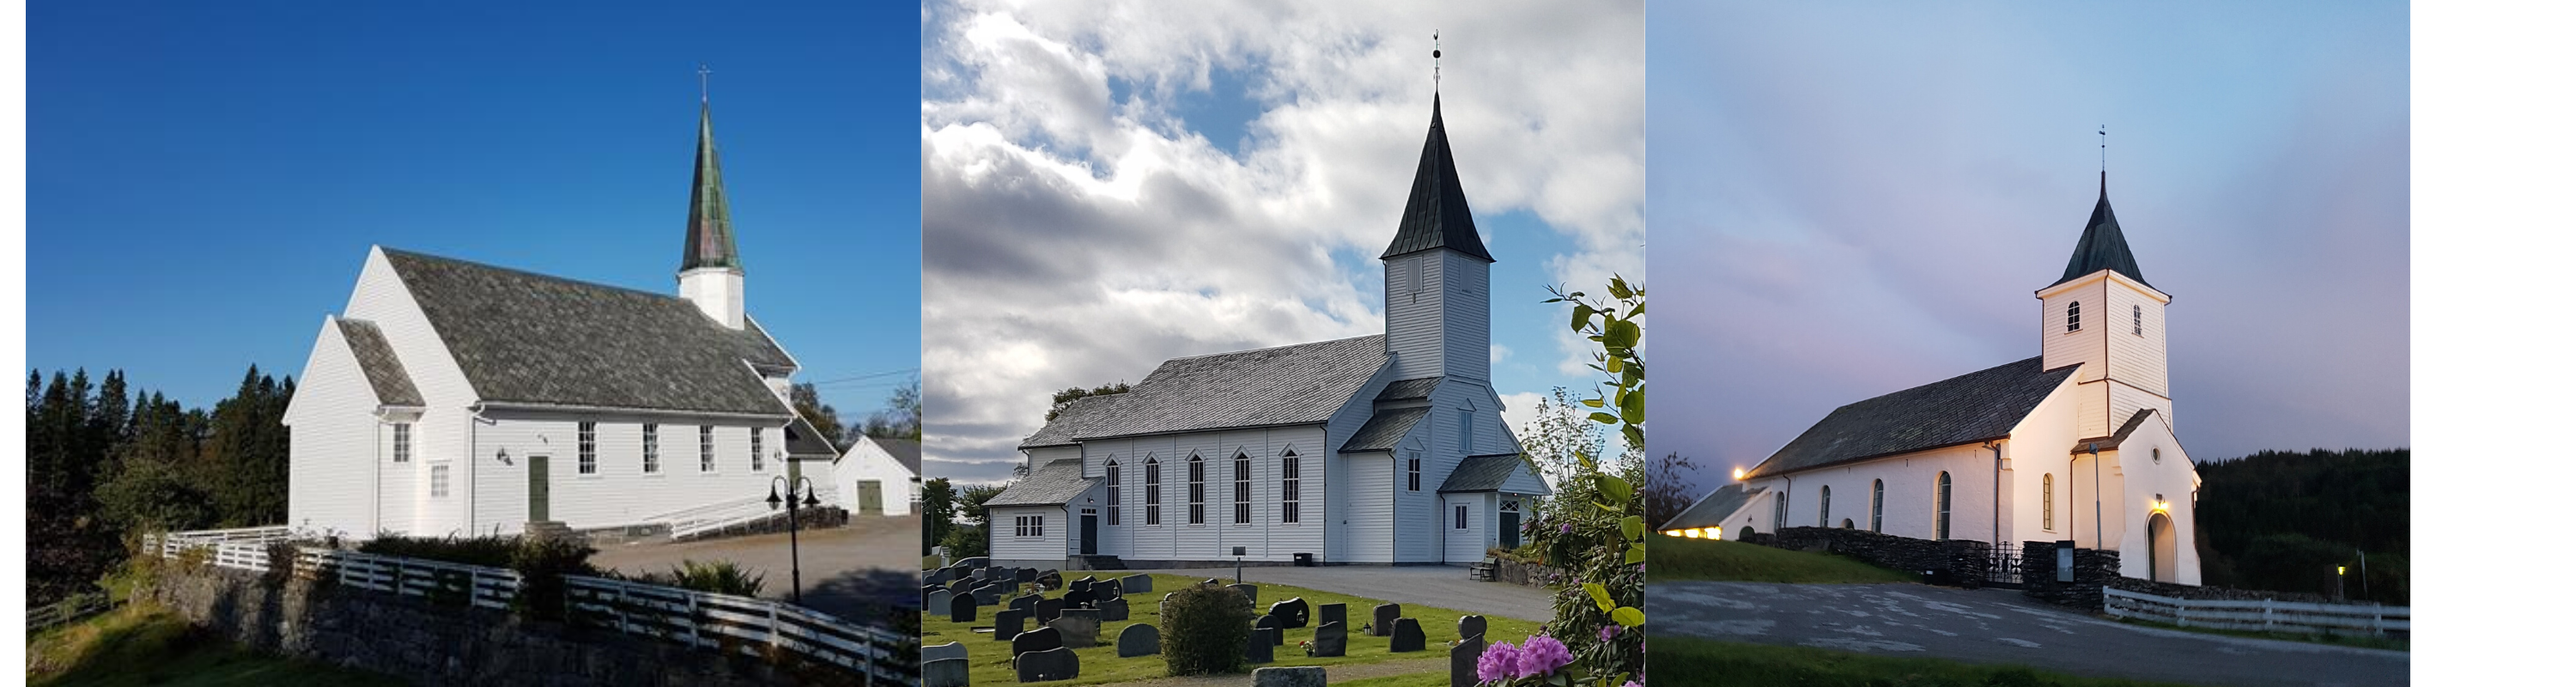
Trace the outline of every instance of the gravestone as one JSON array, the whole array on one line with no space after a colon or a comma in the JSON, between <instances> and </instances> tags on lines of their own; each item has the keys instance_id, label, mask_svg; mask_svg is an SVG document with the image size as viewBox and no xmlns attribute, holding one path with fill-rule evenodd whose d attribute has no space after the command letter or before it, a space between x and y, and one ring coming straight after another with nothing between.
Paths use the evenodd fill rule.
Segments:
<instances>
[{"instance_id":1,"label":"gravestone","mask_svg":"<svg viewBox=\"0 0 2576 687\"><path fill-rule=\"evenodd\" d=\"M1138 574L1120 578L1121 592L1126 593L1148 593L1154 590L1154 582L1150 575Z\"/></svg>"},{"instance_id":2,"label":"gravestone","mask_svg":"<svg viewBox=\"0 0 2576 687\"><path fill-rule=\"evenodd\" d=\"M1246 600L1247 605L1256 604L1259 598L1257 586L1252 584L1234 584L1229 586L1242 594Z\"/></svg>"},{"instance_id":3,"label":"gravestone","mask_svg":"<svg viewBox=\"0 0 2576 687\"><path fill-rule=\"evenodd\" d=\"M1035 606L1043 597L1035 594L1016 596L1010 600L1009 607L1013 609L1034 612Z\"/></svg>"},{"instance_id":4,"label":"gravestone","mask_svg":"<svg viewBox=\"0 0 2576 687\"><path fill-rule=\"evenodd\" d=\"M1478 674L1478 662L1485 648L1485 643L1482 633L1467 636L1450 650L1450 687L1474 687L1479 684Z\"/></svg>"},{"instance_id":5,"label":"gravestone","mask_svg":"<svg viewBox=\"0 0 2576 687\"><path fill-rule=\"evenodd\" d=\"M971 568L988 566L990 563L990 557L972 557L961 559L954 564L957 566Z\"/></svg>"},{"instance_id":6,"label":"gravestone","mask_svg":"<svg viewBox=\"0 0 2576 687\"><path fill-rule=\"evenodd\" d=\"M976 568L967 571L966 578L980 583L986 580L990 570L986 568Z\"/></svg>"},{"instance_id":7,"label":"gravestone","mask_svg":"<svg viewBox=\"0 0 2576 687\"><path fill-rule=\"evenodd\" d=\"M1219 578L1208 578L1202 582L1202 584L1211 585L1217 585L1221 586L1227 584Z\"/></svg>"},{"instance_id":8,"label":"gravestone","mask_svg":"<svg viewBox=\"0 0 2576 687\"><path fill-rule=\"evenodd\" d=\"M959 578L950 580L944 587L953 595L963 593L971 590L973 582L967 579Z\"/></svg>"},{"instance_id":9,"label":"gravestone","mask_svg":"<svg viewBox=\"0 0 2576 687\"><path fill-rule=\"evenodd\" d=\"M926 586L944 586L948 579L948 575L952 572L948 569L942 568L923 572L923 584Z\"/></svg>"},{"instance_id":10,"label":"gravestone","mask_svg":"<svg viewBox=\"0 0 2576 687\"><path fill-rule=\"evenodd\" d=\"M1019 609L1001 609L994 612L993 639L1000 641L1007 641L1012 639L1023 631L1024 625L1030 618L1030 611Z\"/></svg>"},{"instance_id":11,"label":"gravestone","mask_svg":"<svg viewBox=\"0 0 2576 687\"><path fill-rule=\"evenodd\" d=\"M1101 615L1101 620L1108 622L1126 621L1130 619L1130 611L1127 601L1122 598L1114 598L1108 601L1098 604L1098 611Z\"/></svg>"},{"instance_id":12,"label":"gravestone","mask_svg":"<svg viewBox=\"0 0 2576 687\"><path fill-rule=\"evenodd\" d=\"M1101 581L1092 585L1088 591L1095 604L1113 599L1121 598L1124 593L1120 585L1112 581Z\"/></svg>"},{"instance_id":13,"label":"gravestone","mask_svg":"<svg viewBox=\"0 0 2576 687\"><path fill-rule=\"evenodd\" d=\"M935 613L949 609L951 602L951 593L943 589L929 593L926 597L924 611Z\"/></svg>"},{"instance_id":14,"label":"gravestone","mask_svg":"<svg viewBox=\"0 0 2576 687\"><path fill-rule=\"evenodd\" d=\"M970 593L954 596L948 608L951 622L968 623L975 622L977 615L977 604L973 595Z\"/></svg>"},{"instance_id":15,"label":"gravestone","mask_svg":"<svg viewBox=\"0 0 2576 687\"><path fill-rule=\"evenodd\" d=\"M1319 625L1325 623L1343 623L1347 626L1346 604L1340 603L1321 604L1316 607L1316 615L1315 622Z\"/></svg>"},{"instance_id":16,"label":"gravestone","mask_svg":"<svg viewBox=\"0 0 2576 687\"><path fill-rule=\"evenodd\" d=\"M1088 608L1090 603L1089 589L1077 587L1065 592L1060 598L1067 608Z\"/></svg>"},{"instance_id":17,"label":"gravestone","mask_svg":"<svg viewBox=\"0 0 2576 687\"><path fill-rule=\"evenodd\" d=\"M1079 658L1071 649L1057 648L1048 650L1021 654L1015 658L1015 667L1018 681L1023 683L1047 681L1068 680L1079 677Z\"/></svg>"},{"instance_id":18,"label":"gravestone","mask_svg":"<svg viewBox=\"0 0 2576 687\"><path fill-rule=\"evenodd\" d=\"M1016 581L1023 584L1031 583L1035 582L1037 578L1035 569L1025 568L1015 568L1013 571Z\"/></svg>"},{"instance_id":19,"label":"gravestone","mask_svg":"<svg viewBox=\"0 0 2576 687\"><path fill-rule=\"evenodd\" d=\"M1246 663L1260 664L1273 662L1273 649L1279 643L1271 636L1277 631L1257 628L1248 633L1245 654Z\"/></svg>"},{"instance_id":20,"label":"gravestone","mask_svg":"<svg viewBox=\"0 0 2576 687\"><path fill-rule=\"evenodd\" d=\"M1117 640L1117 656L1123 658L1146 656L1159 654L1159 630L1156 626L1146 623L1134 623L1124 627Z\"/></svg>"},{"instance_id":21,"label":"gravestone","mask_svg":"<svg viewBox=\"0 0 2576 687\"><path fill-rule=\"evenodd\" d=\"M1468 615L1460 617L1457 623L1457 636L1463 638L1481 636L1487 633L1487 619L1480 615Z\"/></svg>"},{"instance_id":22,"label":"gravestone","mask_svg":"<svg viewBox=\"0 0 2576 687\"><path fill-rule=\"evenodd\" d=\"M1268 636L1272 638L1272 644L1276 646L1284 643L1284 628L1277 617L1268 615L1257 616L1253 623L1253 627L1256 632L1266 632Z\"/></svg>"},{"instance_id":23,"label":"gravestone","mask_svg":"<svg viewBox=\"0 0 2576 687\"><path fill-rule=\"evenodd\" d=\"M1034 582L1050 590L1059 590L1064 588L1064 582L1060 574L1057 570L1050 569L1039 572Z\"/></svg>"},{"instance_id":24,"label":"gravestone","mask_svg":"<svg viewBox=\"0 0 2576 687\"><path fill-rule=\"evenodd\" d=\"M1006 586L995 584L988 584L974 589L971 594L978 605L997 605L1001 603L1003 595L1009 590Z\"/></svg>"},{"instance_id":25,"label":"gravestone","mask_svg":"<svg viewBox=\"0 0 2576 687\"><path fill-rule=\"evenodd\" d=\"M1060 616L1065 608L1065 604L1061 598L1047 598L1037 601L1034 611L1034 617L1041 622L1051 621Z\"/></svg>"},{"instance_id":26,"label":"gravestone","mask_svg":"<svg viewBox=\"0 0 2576 687\"><path fill-rule=\"evenodd\" d=\"M1400 604L1389 604L1379 605L1374 608L1373 621L1370 627L1370 634L1374 636L1391 636L1396 619L1401 618L1402 610Z\"/></svg>"},{"instance_id":27,"label":"gravestone","mask_svg":"<svg viewBox=\"0 0 2576 687\"><path fill-rule=\"evenodd\" d=\"M1310 656L1321 657L1337 657L1346 655L1347 647L1347 630L1345 625L1338 621L1330 621L1317 627L1309 652Z\"/></svg>"},{"instance_id":28,"label":"gravestone","mask_svg":"<svg viewBox=\"0 0 2576 687\"><path fill-rule=\"evenodd\" d=\"M1060 616L1048 622L1048 627L1056 629L1064 646L1077 649L1093 647L1099 645L1100 620L1098 611L1085 609L1065 609Z\"/></svg>"},{"instance_id":29,"label":"gravestone","mask_svg":"<svg viewBox=\"0 0 2576 687\"><path fill-rule=\"evenodd\" d=\"M1325 668L1318 666L1303 666L1301 667L1274 667L1258 668L1253 671L1252 687L1323 687L1327 685Z\"/></svg>"},{"instance_id":30,"label":"gravestone","mask_svg":"<svg viewBox=\"0 0 2576 687\"><path fill-rule=\"evenodd\" d=\"M1290 599L1272 604L1268 611L1268 615L1280 618L1283 628L1302 628L1308 625L1309 605L1301 598L1293 597Z\"/></svg>"},{"instance_id":31,"label":"gravestone","mask_svg":"<svg viewBox=\"0 0 2576 687\"><path fill-rule=\"evenodd\" d=\"M1425 647L1425 637L1417 621L1411 618L1398 618L1394 624L1394 629L1390 642L1390 653L1423 651Z\"/></svg>"},{"instance_id":32,"label":"gravestone","mask_svg":"<svg viewBox=\"0 0 2576 687\"><path fill-rule=\"evenodd\" d=\"M969 683L968 661L964 657L924 661L922 665L922 687L968 687Z\"/></svg>"},{"instance_id":33,"label":"gravestone","mask_svg":"<svg viewBox=\"0 0 2576 687\"><path fill-rule=\"evenodd\" d=\"M920 588L919 597L926 603L932 593L945 589L938 585L926 585Z\"/></svg>"},{"instance_id":34,"label":"gravestone","mask_svg":"<svg viewBox=\"0 0 2576 687\"><path fill-rule=\"evenodd\" d=\"M920 658L925 662L935 660L952 658L963 659L968 657L968 651L962 643L953 641L945 644L923 646L920 650Z\"/></svg>"},{"instance_id":35,"label":"gravestone","mask_svg":"<svg viewBox=\"0 0 2576 687\"><path fill-rule=\"evenodd\" d=\"M1085 576L1073 582L1071 586L1076 589L1081 589L1087 591L1100 581L1095 576L1091 575L1085 575Z\"/></svg>"},{"instance_id":36,"label":"gravestone","mask_svg":"<svg viewBox=\"0 0 2576 687\"><path fill-rule=\"evenodd\" d=\"M1063 647L1058 631L1050 627L1040 627L1033 630L1020 633L1012 641L1011 652L1015 658L1029 653L1061 648Z\"/></svg>"}]
</instances>

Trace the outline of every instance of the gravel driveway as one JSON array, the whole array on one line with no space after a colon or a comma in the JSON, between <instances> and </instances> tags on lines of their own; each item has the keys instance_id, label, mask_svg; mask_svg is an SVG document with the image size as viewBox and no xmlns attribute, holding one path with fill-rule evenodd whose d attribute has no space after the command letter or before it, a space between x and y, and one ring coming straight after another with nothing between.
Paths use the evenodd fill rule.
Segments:
<instances>
[{"instance_id":1,"label":"gravel driveway","mask_svg":"<svg viewBox=\"0 0 2576 687\"><path fill-rule=\"evenodd\" d=\"M1871 654L1953 659L1966 662L2016 664L2071 674L2214 685L2376 686L2409 684L2410 656L2406 652L2234 637L2152 628L2108 621L2035 602L2009 590L1965 590L1909 584L1842 585L1711 582L1649 583L1647 594L1654 632L1750 643L1809 646Z\"/></svg>"},{"instance_id":2,"label":"gravel driveway","mask_svg":"<svg viewBox=\"0 0 2576 687\"><path fill-rule=\"evenodd\" d=\"M802 571L805 606L857 620L877 614L869 606L918 607L918 580L915 570L920 559L921 517L914 515L857 519L845 527L803 531L797 534L797 552ZM684 560L730 560L752 571L766 574L763 597L786 599L791 586L789 536L782 533L688 542L667 542L608 546L592 557L593 564L630 573L667 571Z\"/></svg>"}]
</instances>

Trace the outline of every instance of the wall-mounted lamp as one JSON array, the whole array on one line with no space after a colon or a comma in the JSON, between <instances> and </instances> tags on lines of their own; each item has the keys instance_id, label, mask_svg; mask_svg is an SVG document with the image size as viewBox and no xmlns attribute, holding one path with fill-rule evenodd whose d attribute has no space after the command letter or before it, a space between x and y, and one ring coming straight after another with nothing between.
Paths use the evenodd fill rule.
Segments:
<instances>
[{"instance_id":1,"label":"wall-mounted lamp","mask_svg":"<svg viewBox=\"0 0 2576 687\"><path fill-rule=\"evenodd\" d=\"M502 464L507 465L513 464L506 448L496 450L496 460Z\"/></svg>"},{"instance_id":2,"label":"wall-mounted lamp","mask_svg":"<svg viewBox=\"0 0 2576 687\"><path fill-rule=\"evenodd\" d=\"M1733 470L1733 479L1737 481L1741 481L1745 478L1746 472L1745 468L1738 467Z\"/></svg>"}]
</instances>

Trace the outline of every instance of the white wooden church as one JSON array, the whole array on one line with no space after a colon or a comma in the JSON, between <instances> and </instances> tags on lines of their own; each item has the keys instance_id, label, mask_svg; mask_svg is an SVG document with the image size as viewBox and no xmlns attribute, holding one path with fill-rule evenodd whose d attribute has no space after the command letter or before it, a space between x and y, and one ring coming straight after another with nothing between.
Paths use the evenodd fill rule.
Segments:
<instances>
[{"instance_id":1,"label":"white wooden church","mask_svg":"<svg viewBox=\"0 0 2576 687\"><path fill-rule=\"evenodd\" d=\"M2038 326L2042 355L1841 406L1764 461L1658 528L1669 535L1733 539L1792 526L1857 528L1918 539L1973 539L2017 550L2024 541L2073 541L2078 548L2118 550L2123 576L2196 585L2200 581L2193 512L2201 480L2176 436L2167 372L2166 306L2172 298L2144 280L2107 200L2107 174L2102 194L2060 279L2035 293L2042 306Z\"/></svg>"},{"instance_id":2,"label":"white wooden church","mask_svg":"<svg viewBox=\"0 0 2576 687\"><path fill-rule=\"evenodd\" d=\"M675 515L727 504L752 508L766 498L775 475L809 476L828 489L835 447L794 413L786 398L797 362L745 313L743 267L735 246L708 109L702 104L687 234L674 297L382 247L371 248L347 306L324 321L284 420L291 430L288 526L364 539L383 533L437 536L667 524Z\"/></svg>"},{"instance_id":3,"label":"white wooden church","mask_svg":"<svg viewBox=\"0 0 2576 687\"><path fill-rule=\"evenodd\" d=\"M1079 399L1021 444L1029 473L988 502L990 554L997 565L1085 568L1115 566L1150 567L1236 561L1330 564L1464 564L1480 560L1490 546L1517 546L1521 519L1549 489L1525 467L1489 379L1490 263L1460 186L1435 95L1428 138L1394 239L1383 254L1386 332L1381 335L1181 358L1164 362L1127 393Z\"/></svg>"}]
</instances>

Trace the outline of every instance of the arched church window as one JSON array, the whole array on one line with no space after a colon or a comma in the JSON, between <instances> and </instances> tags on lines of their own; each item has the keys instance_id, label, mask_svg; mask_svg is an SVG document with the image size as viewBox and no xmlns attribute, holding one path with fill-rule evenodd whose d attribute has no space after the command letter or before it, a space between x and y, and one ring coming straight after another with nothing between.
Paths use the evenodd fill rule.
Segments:
<instances>
[{"instance_id":1,"label":"arched church window","mask_svg":"<svg viewBox=\"0 0 2576 687\"><path fill-rule=\"evenodd\" d=\"M2079 331L2081 322L2080 315L2080 301L2071 301L2068 305L2066 311L2066 331L2070 332Z\"/></svg>"},{"instance_id":2,"label":"arched church window","mask_svg":"<svg viewBox=\"0 0 2576 687\"><path fill-rule=\"evenodd\" d=\"M1840 527L1843 529L1849 530L1854 528L1854 522L1850 519L1846 518L1841 521Z\"/></svg>"},{"instance_id":3,"label":"arched church window","mask_svg":"<svg viewBox=\"0 0 2576 687\"><path fill-rule=\"evenodd\" d=\"M1945 471L1938 474L1936 486L1936 500L1937 508L1935 528L1935 540L1946 540L1951 538L1952 490L1952 480L1950 474Z\"/></svg>"},{"instance_id":4,"label":"arched church window","mask_svg":"<svg viewBox=\"0 0 2576 687\"><path fill-rule=\"evenodd\" d=\"M1773 527L1774 532L1785 529L1787 514L1787 500L1785 490L1780 498L1774 500Z\"/></svg>"},{"instance_id":5,"label":"arched church window","mask_svg":"<svg viewBox=\"0 0 2576 687\"><path fill-rule=\"evenodd\" d=\"M1884 487L1883 480L1873 480L1870 511L1870 525L1869 530L1873 532L1882 532L1883 521Z\"/></svg>"},{"instance_id":6,"label":"arched church window","mask_svg":"<svg viewBox=\"0 0 2576 687\"><path fill-rule=\"evenodd\" d=\"M1161 505L1162 501L1161 468L1158 458L1149 456L1145 466L1146 510L1146 525L1160 525Z\"/></svg>"},{"instance_id":7,"label":"arched church window","mask_svg":"<svg viewBox=\"0 0 2576 687\"><path fill-rule=\"evenodd\" d=\"M1194 455L1189 458L1187 470L1189 514L1188 525L1205 525L1205 463L1201 456Z\"/></svg>"},{"instance_id":8,"label":"arched church window","mask_svg":"<svg viewBox=\"0 0 2576 687\"><path fill-rule=\"evenodd\" d=\"M1251 461L1248 454L1239 452L1234 459L1234 524L1251 524L1251 501L1252 493L1251 470Z\"/></svg>"},{"instance_id":9,"label":"arched church window","mask_svg":"<svg viewBox=\"0 0 2576 687\"><path fill-rule=\"evenodd\" d=\"M2161 460L2161 452L2160 448L2151 448L2151 462L2160 464Z\"/></svg>"},{"instance_id":10,"label":"arched church window","mask_svg":"<svg viewBox=\"0 0 2576 687\"><path fill-rule=\"evenodd\" d=\"M1299 503L1300 499L1300 458L1292 449L1285 452L1281 460L1281 523L1300 523Z\"/></svg>"},{"instance_id":11,"label":"arched church window","mask_svg":"<svg viewBox=\"0 0 2576 687\"><path fill-rule=\"evenodd\" d=\"M2143 309L2141 305L2133 305L2133 335L2143 336Z\"/></svg>"},{"instance_id":12,"label":"arched church window","mask_svg":"<svg viewBox=\"0 0 2576 687\"><path fill-rule=\"evenodd\" d=\"M2054 531L2054 485L2053 474L2044 474L2042 484L2042 524L2043 530Z\"/></svg>"},{"instance_id":13,"label":"arched church window","mask_svg":"<svg viewBox=\"0 0 2576 687\"><path fill-rule=\"evenodd\" d=\"M1831 490L1829 485L1820 487L1817 526L1826 527L1830 524L1829 516L1830 510Z\"/></svg>"},{"instance_id":14,"label":"arched church window","mask_svg":"<svg viewBox=\"0 0 2576 687\"><path fill-rule=\"evenodd\" d=\"M1121 495L1122 488L1119 462L1112 456L1105 464L1106 492L1106 515L1108 525L1119 525L1121 521Z\"/></svg>"}]
</instances>

